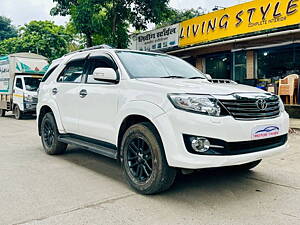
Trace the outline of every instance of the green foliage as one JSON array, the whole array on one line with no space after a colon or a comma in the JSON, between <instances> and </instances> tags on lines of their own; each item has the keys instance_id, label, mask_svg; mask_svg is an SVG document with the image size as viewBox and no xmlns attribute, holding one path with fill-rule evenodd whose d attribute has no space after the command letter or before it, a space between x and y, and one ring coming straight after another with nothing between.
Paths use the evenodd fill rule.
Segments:
<instances>
[{"instance_id":1,"label":"green foliage","mask_svg":"<svg viewBox=\"0 0 300 225\"><path fill-rule=\"evenodd\" d=\"M19 37L11 38L0 42L0 55L5 55L18 52L30 52L40 54L47 57L51 60L57 58L58 58L67 53L69 43L72 39L71 33L70 35L63 26L56 26L53 22L47 21L32 21L20 28L19 33L20 33Z\"/></svg>"},{"instance_id":2,"label":"green foliage","mask_svg":"<svg viewBox=\"0 0 300 225\"><path fill-rule=\"evenodd\" d=\"M0 17L0 41L14 37L18 36L17 35L17 31L15 27L11 24L11 20L8 18L1 16Z\"/></svg>"},{"instance_id":3,"label":"green foliage","mask_svg":"<svg viewBox=\"0 0 300 225\"><path fill-rule=\"evenodd\" d=\"M150 22L157 23L161 21L163 13L167 8L168 0L52 0L58 4L51 10L51 15L71 15L71 20L78 33L84 34L86 39L86 43L88 47L94 45L104 43L121 48L126 48L128 44L129 38L128 33L130 25L138 30L146 29L146 24Z\"/></svg>"},{"instance_id":4,"label":"green foliage","mask_svg":"<svg viewBox=\"0 0 300 225\"><path fill-rule=\"evenodd\" d=\"M200 7L196 9L180 10L179 10L172 8L170 8L164 12L162 17L163 17L162 21L158 24L157 23L157 28L174 24L179 23L186 20L202 15L206 13L206 9L205 11L204 9Z\"/></svg>"}]
</instances>

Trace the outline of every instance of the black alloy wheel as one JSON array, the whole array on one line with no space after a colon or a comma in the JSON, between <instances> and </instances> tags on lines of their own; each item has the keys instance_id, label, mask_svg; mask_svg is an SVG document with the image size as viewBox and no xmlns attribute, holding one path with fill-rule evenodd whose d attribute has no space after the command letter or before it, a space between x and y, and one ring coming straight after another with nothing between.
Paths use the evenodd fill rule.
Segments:
<instances>
[{"instance_id":1,"label":"black alloy wheel","mask_svg":"<svg viewBox=\"0 0 300 225\"><path fill-rule=\"evenodd\" d=\"M41 133L41 138L44 149L47 154L51 155L55 155L62 154L66 151L68 145L59 141L59 134L56 123L53 113L50 112L45 115L42 120L40 129Z\"/></svg>"},{"instance_id":2,"label":"black alloy wheel","mask_svg":"<svg viewBox=\"0 0 300 225\"><path fill-rule=\"evenodd\" d=\"M44 142L48 148L51 148L52 144L53 145L55 137L53 123L52 125L48 119L47 122L46 120L43 126L42 135Z\"/></svg>"},{"instance_id":3,"label":"black alloy wheel","mask_svg":"<svg viewBox=\"0 0 300 225\"><path fill-rule=\"evenodd\" d=\"M140 182L145 182L149 179L151 175L153 170L152 165L152 155L150 147L147 143L145 143L147 142L140 137L134 139L130 142L128 147L129 151L127 151L127 156L126 154L128 166L132 175L133 176Z\"/></svg>"}]
</instances>

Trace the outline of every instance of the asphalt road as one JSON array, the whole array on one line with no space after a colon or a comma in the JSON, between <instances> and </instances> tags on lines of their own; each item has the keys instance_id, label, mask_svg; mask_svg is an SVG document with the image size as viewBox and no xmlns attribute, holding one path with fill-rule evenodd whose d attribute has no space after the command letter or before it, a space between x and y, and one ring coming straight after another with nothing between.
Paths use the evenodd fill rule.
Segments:
<instances>
[{"instance_id":1,"label":"asphalt road","mask_svg":"<svg viewBox=\"0 0 300 225\"><path fill-rule=\"evenodd\" d=\"M187 176L180 176L171 190L165 193L154 196L142 196L129 189L122 177L121 169L115 161L77 148L70 148L65 155L52 157L43 153L40 139L37 135L35 121L31 119L17 121L11 117L0 118L0 225L12 224L43 225L81 225L138 224L149 225L174 224L233 225L259 224L264 225L300 225L300 135L290 135L290 150L284 154L266 160L252 172L242 173L227 172L223 169L203 171Z\"/></svg>"}]
</instances>

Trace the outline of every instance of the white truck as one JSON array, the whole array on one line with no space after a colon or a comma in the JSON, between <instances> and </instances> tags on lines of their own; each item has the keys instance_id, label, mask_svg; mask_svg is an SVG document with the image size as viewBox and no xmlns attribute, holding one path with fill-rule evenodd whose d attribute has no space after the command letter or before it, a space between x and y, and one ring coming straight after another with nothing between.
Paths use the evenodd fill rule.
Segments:
<instances>
[{"instance_id":1,"label":"white truck","mask_svg":"<svg viewBox=\"0 0 300 225\"><path fill-rule=\"evenodd\" d=\"M13 111L16 119L21 119L24 114L36 114L37 96L37 91L39 87L40 82L44 74L48 68L48 61L46 57L31 53L18 53L0 57L0 117L4 117L7 111Z\"/></svg>"}]
</instances>

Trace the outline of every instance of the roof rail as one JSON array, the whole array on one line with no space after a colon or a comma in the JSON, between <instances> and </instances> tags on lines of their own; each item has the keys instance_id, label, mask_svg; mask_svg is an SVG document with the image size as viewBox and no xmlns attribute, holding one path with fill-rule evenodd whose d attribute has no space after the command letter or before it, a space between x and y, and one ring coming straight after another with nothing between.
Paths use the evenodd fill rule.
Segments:
<instances>
[{"instance_id":1,"label":"roof rail","mask_svg":"<svg viewBox=\"0 0 300 225\"><path fill-rule=\"evenodd\" d=\"M101 44L103 45L99 45L87 48L82 49L72 52L65 54L65 56L66 56L76 53L88 51L98 49L112 49L114 48L110 46L105 44Z\"/></svg>"}]
</instances>

